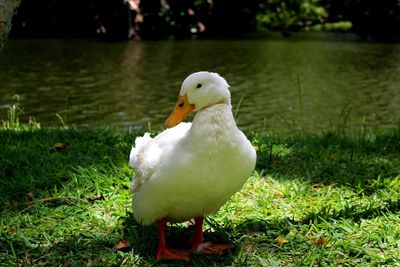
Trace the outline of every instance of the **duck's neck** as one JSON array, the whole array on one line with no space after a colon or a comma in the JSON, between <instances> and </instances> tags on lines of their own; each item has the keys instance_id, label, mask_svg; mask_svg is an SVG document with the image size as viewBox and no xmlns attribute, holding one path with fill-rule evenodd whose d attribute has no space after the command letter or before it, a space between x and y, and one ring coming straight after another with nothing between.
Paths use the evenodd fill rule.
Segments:
<instances>
[{"instance_id":1,"label":"duck's neck","mask_svg":"<svg viewBox=\"0 0 400 267\"><path fill-rule=\"evenodd\" d=\"M192 123L191 131L195 134L211 134L211 132L215 132L220 131L237 129L237 128L232 112L232 106L229 104L217 104L205 108L199 111L195 116Z\"/></svg>"}]
</instances>

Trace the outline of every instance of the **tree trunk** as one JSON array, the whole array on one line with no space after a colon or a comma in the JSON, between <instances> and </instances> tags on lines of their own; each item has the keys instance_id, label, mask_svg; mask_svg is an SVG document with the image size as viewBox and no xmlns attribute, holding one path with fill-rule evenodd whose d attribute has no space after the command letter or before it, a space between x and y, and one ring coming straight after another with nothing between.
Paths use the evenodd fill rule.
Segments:
<instances>
[{"instance_id":1,"label":"tree trunk","mask_svg":"<svg viewBox=\"0 0 400 267\"><path fill-rule=\"evenodd\" d=\"M21 0L0 0L0 52L3 48L11 28L11 21L14 14L16 10L19 5Z\"/></svg>"}]
</instances>

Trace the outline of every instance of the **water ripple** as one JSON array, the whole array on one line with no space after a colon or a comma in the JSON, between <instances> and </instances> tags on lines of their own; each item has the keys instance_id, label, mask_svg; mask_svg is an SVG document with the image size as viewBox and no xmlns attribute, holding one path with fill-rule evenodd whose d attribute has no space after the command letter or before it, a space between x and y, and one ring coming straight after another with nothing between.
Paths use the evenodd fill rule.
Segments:
<instances>
[{"instance_id":1,"label":"water ripple","mask_svg":"<svg viewBox=\"0 0 400 267\"><path fill-rule=\"evenodd\" d=\"M400 81L400 44L363 43L350 40L327 41L322 39L294 38L290 39L252 40L155 41L151 42L105 43L81 40L11 40L0 55L0 115L3 119L15 93L20 95L26 116L33 116L44 125L56 125L60 123L55 114L60 114L68 124L92 126L114 126L119 129L134 127L161 127L174 104L183 79L193 71L208 70L221 73L230 82L234 110L243 96L243 101L238 110L238 125L245 129L265 130L283 133L295 128L319 131L342 123L340 115L343 107L350 105L351 113L347 122L350 127L357 128L364 126L371 128L396 127L400 121L398 107L400 103L399 85Z\"/></svg>"}]
</instances>

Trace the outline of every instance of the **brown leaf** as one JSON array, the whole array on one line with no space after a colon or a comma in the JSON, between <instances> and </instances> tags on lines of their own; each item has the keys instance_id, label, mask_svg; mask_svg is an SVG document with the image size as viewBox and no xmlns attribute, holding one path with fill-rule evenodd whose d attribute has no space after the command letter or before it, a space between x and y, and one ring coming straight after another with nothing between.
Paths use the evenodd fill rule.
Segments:
<instances>
[{"instance_id":1,"label":"brown leaf","mask_svg":"<svg viewBox=\"0 0 400 267\"><path fill-rule=\"evenodd\" d=\"M67 149L68 145L64 143L55 143L53 146L53 148L57 150L57 151L61 151Z\"/></svg>"},{"instance_id":2,"label":"brown leaf","mask_svg":"<svg viewBox=\"0 0 400 267\"><path fill-rule=\"evenodd\" d=\"M119 240L118 244L116 245L116 249L121 251L125 251L129 249L130 247L130 246L127 240Z\"/></svg>"},{"instance_id":3,"label":"brown leaf","mask_svg":"<svg viewBox=\"0 0 400 267\"><path fill-rule=\"evenodd\" d=\"M25 258L25 263L29 265L32 265L32 257L31 256L27 254Z\"/></svg>"},{"instance_id":4,"label":"brown leaf","mask_svg":"<svg viewBox=\"0 0 400 267\"><path fill-rule=\"evenodd\" d=\"M32 192L28 192L27 195L28 199L31 200L33 199L33 193Z\"/></svg>"},{"instance_id":5,"label":"brown leaf","mask_svg":"<svg viewBox=\"0 0 400 267\"><path fill-rule=\"evenodd\" d=\"M316 242L316 243L318 246L322 246L326 244L328 239L326 236L323 236L319 238Z\"/></svg>"},{"instance_id":6,"label":"brown leaf","mask_svg":"<svg viewBox=\"0 0 400 267\"><path fill-rule=\"evenodd\" d=\"M100 196L94 197L87 197L87 201L92 203L96 201L105 200L105 197L101 194Z\"/></svg>"},{"instance_id":7,"label":"brown leaf","mask_svg":"<svg viewBox=\"0 0 400 267\"><path fill-rule=\"evenodd\" d=\"M289 242L289 241L284 238L285 237L279 236L275 239L275 241L278 245L282 245Z\"/></svg>"},{"instance_id":8,"label":"brown leaf","mask_svg":"<svg viewBox=\"0 0 400 267\"><path fill-rule=\"evenodd\" d=\"M10 233L14 233L18 230L14 227L7 227L6 231Z\"/></svg>"}]
</instances>

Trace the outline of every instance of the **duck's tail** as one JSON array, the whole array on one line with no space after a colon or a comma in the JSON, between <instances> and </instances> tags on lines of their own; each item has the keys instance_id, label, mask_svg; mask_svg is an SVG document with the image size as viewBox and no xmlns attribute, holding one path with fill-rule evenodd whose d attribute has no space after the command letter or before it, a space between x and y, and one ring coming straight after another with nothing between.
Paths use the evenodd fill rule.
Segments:
<instances>
[{"instance_id":1,"label":"duck's tail","mask_svg":"<svg viewBox=\"0 0 400 267\"><path fill-rule=\"evenodd\" d=\"M137 168L137 162L138 156L152 139L152 138L149 133L145 133L142 137L137 137L135 140L135 146L131 149L129 161L129 165L134 168Z\"/></svg>"}]
</instances>

